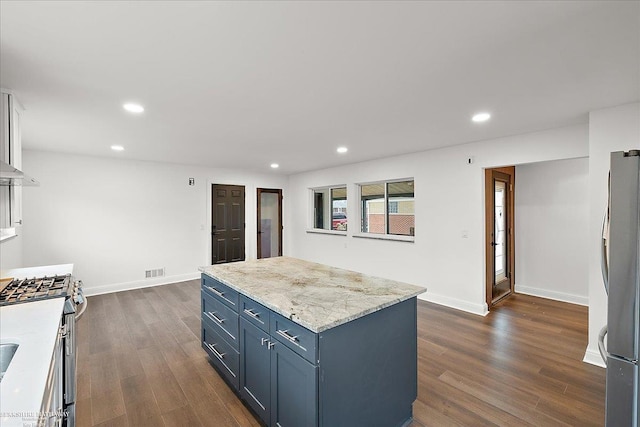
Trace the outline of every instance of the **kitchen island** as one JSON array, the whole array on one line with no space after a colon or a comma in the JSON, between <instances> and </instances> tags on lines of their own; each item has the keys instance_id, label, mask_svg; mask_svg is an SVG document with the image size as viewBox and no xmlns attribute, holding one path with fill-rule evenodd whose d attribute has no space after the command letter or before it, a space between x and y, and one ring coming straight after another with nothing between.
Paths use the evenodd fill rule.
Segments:
<instances>
[{"instance_id":1,"label":"kitchen island","mask_svg":"<svg viewBox=\"0 0 640 427\"><path fill-rule=\"evenodd\" d=\"M416 298L425 288L287 257L277 257L206 267L202 267L202 345L219 373L267 425L286 427L321 426L364 426L399 427L410 423L412 416L412 404L417 395L417 353Z\"/></svg>"}]
</instances>

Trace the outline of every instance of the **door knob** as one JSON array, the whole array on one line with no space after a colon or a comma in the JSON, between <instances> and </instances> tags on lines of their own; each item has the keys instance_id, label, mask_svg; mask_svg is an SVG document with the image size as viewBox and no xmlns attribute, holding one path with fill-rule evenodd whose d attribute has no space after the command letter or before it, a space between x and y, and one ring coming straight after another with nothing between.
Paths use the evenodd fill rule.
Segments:
<instances>
[{"instance_id":1,"label":"door knob","mask_svg":"<svg viewBox=\"0 0 640 427\"><path fill-rule=\"evenodd\" d=\"M498 244L494 242L489 243L492 245L490 246L497 246Z\"/></svg>"}]
</instances>

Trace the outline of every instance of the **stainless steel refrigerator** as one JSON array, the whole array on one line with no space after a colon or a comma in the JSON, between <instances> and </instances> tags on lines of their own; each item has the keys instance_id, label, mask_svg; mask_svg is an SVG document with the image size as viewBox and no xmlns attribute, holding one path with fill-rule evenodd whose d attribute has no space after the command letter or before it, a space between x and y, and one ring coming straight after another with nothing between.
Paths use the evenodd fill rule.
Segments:
<instances>
[{"instance_id":1,"label":"stainless steel refrigerator","mask_svg":"<svg viewBox=\"0 0 640 427\"><path fill-rule=\"evenodd\" d=\"M601 342L606 337L607 342L605 354L607 366L606 379L606 427L638 427L640 416L640 372L638 363L640 342L640 274L639 270L640 242L640 150L632 150L628 152L611 152L608 218L603 229L603 238L606 243L603 247L603 275L608 292L608 313L607 332L601 333Z\"/></svg>"}]
</instances>

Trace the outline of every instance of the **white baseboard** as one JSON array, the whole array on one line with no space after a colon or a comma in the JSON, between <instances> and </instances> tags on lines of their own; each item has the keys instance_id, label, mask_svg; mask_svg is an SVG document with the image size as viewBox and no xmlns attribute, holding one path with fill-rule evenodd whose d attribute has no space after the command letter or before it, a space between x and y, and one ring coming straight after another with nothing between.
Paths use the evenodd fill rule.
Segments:
<instances>
[{"instance_id":1,"label":"white baseboard","mask_svg":"<svg viewBox=\"0 0 640 427\"><path fill-rule=\"evenodd\" d=\"M560 301L565 302L576 304L584 306L589 306L589 301L588 297L543 289L531 287L524 286L516 284L515 287L515 292L518 293Z\"/></svg>"},{"instance_id":2,"label":"white baseboard","mask_svg":"<svg viewBox=\"0 0 640 427\"><path fill-rule=\"evenodd\" d=\"M598 350L597 349L593 349L587 348L584 356L583 361L584 362L597 366L604 368L606 368L606 366Z\"/></svg>"},{"instance_id":3,"label":"white baseboard","mask_svg":"<svg viewBox=\"0 0 640 427\"><path fill-rule=\"evenodd\" d=\"M87 286L83 287L83 292L85 296L93 296L110 293L149 287L169 284L189 280L198 279L202 276L200 272L195 272L178 275L160 277L128 282L102 285L96 286L95 287Z\"/></svg>"},{"instance_id":4,"label":"white baseboard","mask_svg":"<svg viewBox=\"0 0 640 427\"><path fill-rule=\"evenodd\" d=\"M419 299L431 302L437 304L460 310L477 315L486 316L488 313L488 309L486 303L478 304L454 298L435 294L428 292L426 292L418 296Z\"/></svg>"}]
</instances>

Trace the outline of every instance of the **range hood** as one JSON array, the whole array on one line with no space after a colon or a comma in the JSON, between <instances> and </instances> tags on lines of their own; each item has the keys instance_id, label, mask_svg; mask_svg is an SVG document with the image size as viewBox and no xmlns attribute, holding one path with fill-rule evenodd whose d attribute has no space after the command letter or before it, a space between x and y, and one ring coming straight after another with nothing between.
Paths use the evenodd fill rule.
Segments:
<instances>
[{"instance_id":1,"label":"range hood","mask_svg":"<svg viewBox=\"0 0 640 427\"><path fill-rule=\"evenodd\" d=\"M0 161L0 186L39 186L39 182L33 178L26 175L21 171L3 161Z\"/></svg>"}]
</instances>

